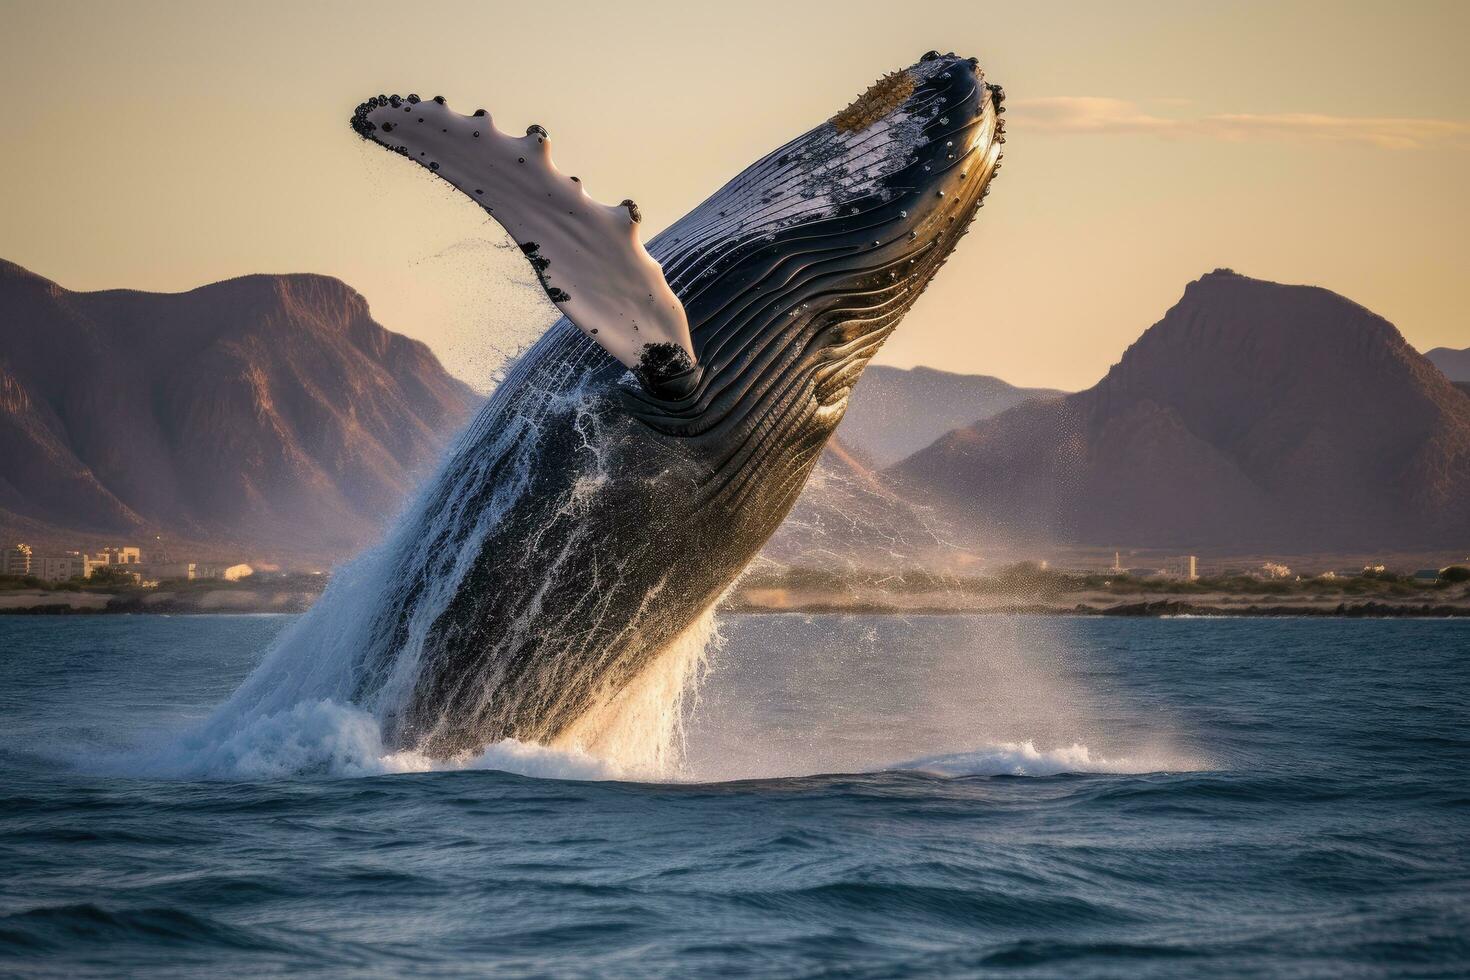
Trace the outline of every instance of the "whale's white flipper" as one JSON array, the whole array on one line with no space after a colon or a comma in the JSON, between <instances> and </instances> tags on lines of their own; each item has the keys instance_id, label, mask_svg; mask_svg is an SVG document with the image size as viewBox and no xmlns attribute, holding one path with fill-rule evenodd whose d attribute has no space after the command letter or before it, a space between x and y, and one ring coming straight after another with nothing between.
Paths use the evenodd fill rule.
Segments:
<instances>
[{"instance_id":1,"label":"whale's white flipper","mask_svg":"<svg viewBox=\"0 0 1470 980\"><path fill-rule=\"evenodd\" d=\"M351 121L358 134L410 158L450 182L494 217L526 253L549 297L578 327L639 376L646 388L678 397L692 388L698 376L685 309L664 278L662 267L646 251L637 232L641 216L632 200L612 207L589 198L578 179L561 174L551 160L549 137L540 126L532 126L522 138L499 132L484 109L468 116L451 111L440 96L429 100L380 96L359 106Z\"/></svg>"}]
</instances>

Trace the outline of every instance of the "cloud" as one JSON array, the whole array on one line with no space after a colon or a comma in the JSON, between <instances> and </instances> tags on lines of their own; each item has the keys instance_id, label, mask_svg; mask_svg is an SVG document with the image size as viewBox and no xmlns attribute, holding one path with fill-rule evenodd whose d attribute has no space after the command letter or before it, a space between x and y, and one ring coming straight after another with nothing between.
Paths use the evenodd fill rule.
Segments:
<instances>
[{"instance_id":1,"label":"cloud","mask_svg":"<svg viewBox=\"0 0 1470 980\"><path fill-rule=\"evenodd\" d=\"M1470 121L1408 117L1356 117L1309 113L1236 113L1184 118L1155 115L1132 101L1105 97L1065 96L1027 99L1012 99L1007 102L1017 126L1030 131L1071 134L1148 134L1166 138L1202 138L1228 141L1283 140L1365 144L1387 149L1411 150L1444 143L1470 143ZM1155 104L1186 104L1181 100L1155 99Z\"/></svg>"}]
</instances>

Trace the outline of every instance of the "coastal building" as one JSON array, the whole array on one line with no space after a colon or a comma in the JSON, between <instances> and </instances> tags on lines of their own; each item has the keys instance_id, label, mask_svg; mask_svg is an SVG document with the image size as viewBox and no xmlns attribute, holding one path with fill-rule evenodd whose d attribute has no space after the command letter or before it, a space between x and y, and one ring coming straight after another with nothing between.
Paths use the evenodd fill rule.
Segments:
<instances>
[{"instance_id":1,"label":"coastal building","mask_svg":"<svg viewBox=\"0 0 1470 980\"><path fill-rule=\"evenodd\" d=\"M196 578L229 581L236 581L254 574L254 570L251 565L243 563L231 564L233 565L205 564L198 565L196 571Z\"/></svg>"},{"instance_id":2,"label":"coastal building","mask_svg":"<svg viewBox=\"0 0 1470 980\"><path fill-rule=\"evenodd\" d=\"M138 547L130 546L123 546L119 547L109 547L102 550L107 557L109 565L137 565L142 563L141 552Z\"/></svg>"},{"instance_id":3,"label":"coastal building","mask_svg":"<svg viewBox=\"0 0 1470 980\"><path fill-rule=\"evenodd\" d=\"M97 554L83 554L82 559L82 577L91 579L99 569L110 568L121 566L139 566L142 562L140 548L133 546L104 547ZM136 573L137 568L125 569ZM133 578L141 578L138 574Z\"/></svg>"},{"instance_id":4,"label":"coastal building","mask_svg":"<svg viewBox=\"0 0 1470 980\"><path fill-rule=\"evenodd\" d=\"M93 554L76 551L52 552L40 552L25 543L19 543L5 549L0 555L0 574L15 575L30 575L48 581L66 581L77 577L90 578L100 569L122 566L129 572L135 572L142 563L142 555L139 547L129 546L106 547Z\"/></svg>"},{"instance_id":5,"label":"coastal building","mask_svg":"<svg viewBox=\"0 0 1470 980\"><path fill-rule=\"evenodd\" d=\"M193 580L200 577L197 563L192 562L174 561L149 562L145 567L147 577L154 580Z\"/></svg>"},{"instance_id":6,"label":"coastal building","mask_svg":"<svg viewBox=\"0 0 1470 980\"><path fill-rule=\"evenodd\" d=\"M1165 577L1178 579L1191 582L1196 581L1199 577L1198 573L1197 556L1191 555L1185 555L1170 561L1167 566L1158 570L1158 574Z\"/></svg>"},{"instance_id":7,"label":"coastal building","mask_svg":"<svg viewBox=\"0 0 1470 980\"><path fill-rule=\"evenodd\" d=\"M4 550L3 557L0 561L0 574L19 576L32 575L33 555L32 549L28 544L18 543Z\"/></svg>"},{"instance_id":8,"label":"coastal building","mask_svg":"<svg viewBox=\"0 0 1470 980\"><path fill-rule=\"evenodd\" d=\"M32 564L32 574L39 578L50 581L65 581L82 575L84 570L82 553L75 551L35 555Z\"/></svg>"},{"instance_id":9,"label":"coastal building","mask_svg":"<svg viewBox=\"0 0 1470 980\"><path fill-rule=\"evenodd\" d=\"M105 551L97 554L82 554L81 559L81 574L83 578L92 578L98 569L109 567L111 563L111 555Z\"/></svg>"}]
</instances>

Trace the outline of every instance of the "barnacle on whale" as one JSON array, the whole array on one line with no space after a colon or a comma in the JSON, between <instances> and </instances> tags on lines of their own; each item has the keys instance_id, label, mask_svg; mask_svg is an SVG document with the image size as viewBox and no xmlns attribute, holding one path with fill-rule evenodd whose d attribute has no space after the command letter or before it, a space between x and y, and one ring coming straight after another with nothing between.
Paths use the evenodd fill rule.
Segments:
<instances>
[{"instance_id":1,"label":"barnacle on whale","mask_svg":"<svg viewBox=\"0 0 1470 980\"><path fill-rule=\"evenodd\" d=\"M908 70L886 74L843 110L831 118L831 122L839 130L845 132L860 132L889 114L910 97L916 86L915 79Z\"/></svg>"}]
</instances>

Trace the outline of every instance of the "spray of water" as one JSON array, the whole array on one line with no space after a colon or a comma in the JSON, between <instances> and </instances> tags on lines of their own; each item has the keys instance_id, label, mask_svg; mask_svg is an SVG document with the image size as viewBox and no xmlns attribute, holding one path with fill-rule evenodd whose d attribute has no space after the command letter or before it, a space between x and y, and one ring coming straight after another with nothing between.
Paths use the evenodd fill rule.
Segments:
<instances>
[{"instance_id":1,"label":"spray of water","mask_svg":"<svg viewBox=\"0 0 1470 980\"><path fill-rule=\"evenodd\" d=\"M417 683L429 634L463 585L486 541L529 488L549 426L579 434L589 462L555 506L553 521L564 521L575 531L555 552L545 574L550 583L576 560L581 513L609 484L598 425L586 392L586 360L573 356L522 358L501 388L516 398L494 397L446 455L444 463L383 542L342 568L318 603L280 636L256 670L210 718L141 761L141 769L158 774L259 778L313 772L348 775L444 768L490 767L560 776L665 778L679 771L683 742L682 720L716 630L711 606L624 688L608 688L550 747L505 741L478 752L436 759L388 741L388 724ZM491 664L525 632L539 629L535 590L503 637L488 641L482 655ZM566 331L553 331L540 343L552 347L569 343ZM488 700L501 696L492 676L478 696ZM559 364L557 377L540 376L535 364Z\"/></svg>"},{"instance_id":2,"label":"spray of water","mask_svg":"<svg viewBox=\"0 0 1470 980\"><path fill-rule=\"evenodd\" d=\"M642 674L620 692L609 697L587 713L554 743L554 748L611 761L627 774L649 778L668 778L682 772L686 743L686 721L691 713L711 652L721 644L713 605L668 646Z\"/></svg>"}]
</instances>

